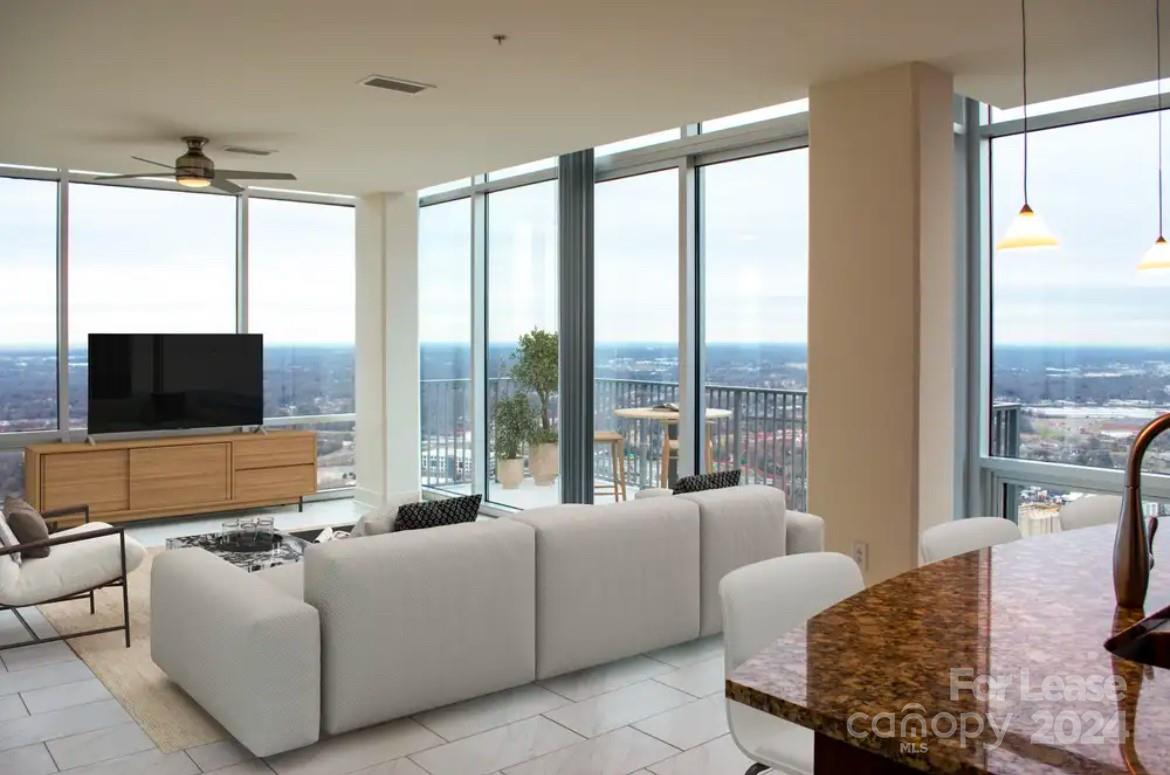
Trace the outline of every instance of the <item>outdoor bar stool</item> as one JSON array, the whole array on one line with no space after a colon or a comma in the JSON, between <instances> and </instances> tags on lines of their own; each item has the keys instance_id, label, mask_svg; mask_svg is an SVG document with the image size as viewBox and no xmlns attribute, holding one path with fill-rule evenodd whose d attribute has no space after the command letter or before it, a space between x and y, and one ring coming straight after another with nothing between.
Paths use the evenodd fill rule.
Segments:
<instances>
[{"instance_id":1,"label":"outdoor bar stool","mask_svg":"<svg viewBox=\"0 0 1170 775\"><path fill-rule=\"evenodd\" d=\"M608 445L611 457L611 469L613 473L613 484L595 484L594 489L595 494L613 495L615 502L625 501L627 497L626 486L626 476L624 458L624 437L616 431L595 431L593 441L595 445L601 444Z\"/></svg>"}]
</instances>

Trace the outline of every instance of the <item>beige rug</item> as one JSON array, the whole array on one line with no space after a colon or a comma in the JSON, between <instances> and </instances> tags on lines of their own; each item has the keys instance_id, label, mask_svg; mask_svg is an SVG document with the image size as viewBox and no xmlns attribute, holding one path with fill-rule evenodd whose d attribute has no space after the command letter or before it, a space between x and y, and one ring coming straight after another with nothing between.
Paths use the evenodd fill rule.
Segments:
<instances>
[{"instance_id":1,"label":"beige rug","mask_svg":"<svg viewBox=\"0 0 1170 775\"><path fill-rule=\"evenodd\" d=\"M128 650L124 644L124 633L116 632L80 638L67 642L111 693L138 722L162 752L172 752L198 745L229 739L227 733L155 665L150 656L150 570L153 558L163 550L157 547L150 550L142 565L129 575L132 645ZM87 600L57 603L40 607L41 612L60 634L120 623L122 614L121 589L102 589L97 593L96 614L91 617Z\"/></svg>"}]
</instances>

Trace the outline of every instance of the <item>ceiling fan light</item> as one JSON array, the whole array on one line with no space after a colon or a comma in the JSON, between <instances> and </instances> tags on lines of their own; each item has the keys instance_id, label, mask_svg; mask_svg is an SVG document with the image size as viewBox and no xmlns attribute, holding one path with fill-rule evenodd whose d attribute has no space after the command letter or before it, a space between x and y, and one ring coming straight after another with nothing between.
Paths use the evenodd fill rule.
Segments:
<instances>
[{"instance_id":1,"label":"ceiling fan light","mask_svg":"<svg viewBox=\"0 0 1170 775\"><path fill-rule=\"evenodd\" d=\"M177 183L183 186L191 188L204 188L211 185L211 180L203 177L191 176L180 176L176 178Z\"/></svg>"},{"instance_id":2,"label":"ceiling fan light","mask_svg":"<svg viewBox=\"0 0 1170 775\"><path fill-rule=\"evenodd\" d=\"M996 251L1007 250L1055 248L1059 245L1058 239L1051 233L1043 219L1032 210L1029 205L1025 204L1014 218L1009 226L1002 239L996 243Z\"/></svg>"},{"instance_id":3,"label":"ceiling fan light","mask_svg":"<svg viewBox=\"0 0 1170 775\"><path fill-rule=\"evenodd\" d=\"M1164 237L1159 236L1153 245L1146 251L1138 265L1138 270L1142 272L1149 272L1161 270L1170 270L1170 246Z\"/></svg>"}]
</instances>

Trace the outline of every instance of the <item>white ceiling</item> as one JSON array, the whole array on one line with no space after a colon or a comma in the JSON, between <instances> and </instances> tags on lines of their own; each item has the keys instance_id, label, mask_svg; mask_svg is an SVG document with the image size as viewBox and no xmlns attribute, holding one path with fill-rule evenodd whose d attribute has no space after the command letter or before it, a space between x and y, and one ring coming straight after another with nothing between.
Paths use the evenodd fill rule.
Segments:
<instances>
[{"instance_id":1,"label":"white ceiling","mask_svg":"<svg viewBox=\"0 0 1170 775\"><path fill-rule=\"evenodd\" d=\"M957 91L1003 106L1018 104L1019 4L1014 0L252 0L0 0L0 162L123 172L142 170L130 153L169 162L182 151L179 135L195 133L211 137L211 156L223 167L294 171L298 188L345 193L411 189L494 168L805 96L810 83L909 60L927 61L955 73ZM1134 0L1029 0L1032 88L1037 100L1153 79L1153 4ZM372 72L438 85L437 89L410 97L355 85ZM226 143L277 148L279 153L262 159L219 151ZM510 36L501 47L490 37L497 32Z\"/></svg>"}]
</instances>

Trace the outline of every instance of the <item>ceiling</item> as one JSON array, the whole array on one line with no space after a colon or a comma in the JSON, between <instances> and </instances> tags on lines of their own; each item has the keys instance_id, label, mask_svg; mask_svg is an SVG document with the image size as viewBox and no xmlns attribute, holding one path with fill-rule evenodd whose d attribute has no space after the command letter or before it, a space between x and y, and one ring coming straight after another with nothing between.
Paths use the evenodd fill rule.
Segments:
<instances>
[{"instance_id":1,"label":"ceiling","mask_svg":"<svg viewBox=\"0 0 1170 775\"><path fill-rule=\"evenodd\" d=\"M210 155L223 167L294 171L300 189L355 194L384 190L409 190L485 170L805 96L809 84L909 60L927 61L956 74L956 91L1003 106L1019 104L1019 6L1016 0L432 0L203 0L197 3L150 0L1 0L0 7L0 162L117 172L142 170L130 153L169 162L183 150L178 136L195 133L211 137ZM1093 0L1029 0L1031 88L1038 100L1153 79L1153 3ZM373 72L433 84L439 87L411 97L356 85ZM228 143L273 148L279 152L265 159L223 152ZM509 35L503 46L491 39L496 32Z\"/></svg>"}]
</instances>

